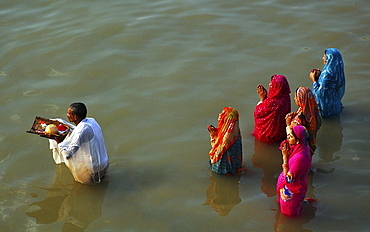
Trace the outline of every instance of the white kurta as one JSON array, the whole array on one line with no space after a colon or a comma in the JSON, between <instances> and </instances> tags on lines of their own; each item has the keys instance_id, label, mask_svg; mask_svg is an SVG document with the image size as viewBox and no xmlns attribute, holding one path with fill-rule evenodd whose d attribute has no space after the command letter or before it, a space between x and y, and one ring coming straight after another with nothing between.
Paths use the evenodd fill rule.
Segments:
<instances>
[{"instance_id":1,"label":"white kurta","mask_svg":"<svg viewBox=\"0 0 370 232\"><path fill-rule=\"evenodd\" d=\"M64 162L71 172L75 180L82 183L94 182L92 177L97 174L98 178L94 181L99 182L103 174L102 171L108 167L108 157L101 128L94 118L86 118L77 125L69 136L62 142L58 144L58 148L62 157L56 161ZM66 159L67 156L73 156L69 159Z\"/></svg>"},{"instance_id":2,"label":"white kurta","mask_svg":"<svg viewBox=\"0 0 370 232\"><path fill-rule=\"evenodd\" d=\"M54 161L57 164L65 163L65 159L62 155L58 147L58 143L53 139L49 139L49 146L52 151ZM56 118L51 120L56 120L60 122L69 126L70 128L70 130L65 138L65 140L68 140L70 137L72 132L76 126L60 118Z\"/></svg>"}]
</instances>

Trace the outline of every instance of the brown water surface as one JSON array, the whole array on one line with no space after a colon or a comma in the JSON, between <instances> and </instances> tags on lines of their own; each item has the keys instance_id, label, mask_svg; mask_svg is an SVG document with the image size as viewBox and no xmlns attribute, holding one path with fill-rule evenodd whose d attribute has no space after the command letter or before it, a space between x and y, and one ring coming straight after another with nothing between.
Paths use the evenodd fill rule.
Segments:
<instances>
[{"instance_id":1,"label":"brown water surface","mask_svg":"<svg viewBox=\"0 0 370 232\"><path fill-rule=\"evenodd\" d=\"M133 1L5 0L0 2L0 55L0 108L0 231L275 231L368 231L370 211L369 150L370 103L369 92L370 58L368 54L370 42L370 2L365 0L293 1L289 0L173 1ZM347 80L346 93L343 99L344 111L340 117L324 120L318 135L318 149L313 159L314 175L310 177L308 196L319 200L313 206L305 205L302 216L296 219L286 218L279 214L274 190L281 163L280 155L277 144L267 145L256 140L250 135L253 129L253 111L258 99L255 87L260 83L267 86L272 74L281 74L287 76L292 91L301 86L312 87L308 75L311 68L323 68L321 59L324 49L336 46L343 55ZM29 130L35 116L66 119L66 111L69 104L80 100L87 104L90 116L96 118L103 128L110 161L110 181L96 186L82 186L74 182L67 168L54 163L46 140L24 132ZM216 124L218 115L226 105L239 110L243 144L244 164L248 170L240 176L227 178L210 173L208 161L209 141L207 125Z\"/></svg>"}]
</instances>

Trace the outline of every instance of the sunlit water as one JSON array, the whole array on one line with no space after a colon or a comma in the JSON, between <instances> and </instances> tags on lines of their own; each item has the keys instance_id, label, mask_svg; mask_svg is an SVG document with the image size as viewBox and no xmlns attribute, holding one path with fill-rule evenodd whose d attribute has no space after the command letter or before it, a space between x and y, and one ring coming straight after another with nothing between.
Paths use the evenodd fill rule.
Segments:
<instances>
[{"instance_id":1,"label":"sunlit water","mask_svg":"<svg viewBox=\"0 0 370 232\"><path fill-rule=\"evenodd\" d=\"M275 231L368 231L370 205L369 160L370 116L369 92L370 59L368 53L370 38L370 1L338 1L258 1L205 1L117 1L75 1L67 0L15 1L5 0L0 2L1 56L0 65L1 105L0 154L0 231ZM310 177L308 196L318 200L314 205L305 205L302 216L296 219L285 218L279 214L274 190L277 177L281 170L281 156L277 144L267 145L256 140L250 135L253 128L253 111L258 99L255 89L258 83L267 86L271 74L283 74L288 78L292 91L301 86L311 87L308 74L311 69L324 67L321 60L324 48L335 47L341 51L344 59L347 82L346 92L343 102L345 108L340 118L325 120L318 134L318 149L313 159L314 175ZM96 118L103 129L110 161L110 181L96 186L83 186L74 182L66 166L53 163L47 140L28 133L35 116L65 118L68 104L81 100L87 104L90 116ZM206 126L217 123L218 115L226 105L239 110L243 144L244 164L247 171L240 176L225 177L211 174L208 162L209 136Z\"/></svg>"}]
</instances>

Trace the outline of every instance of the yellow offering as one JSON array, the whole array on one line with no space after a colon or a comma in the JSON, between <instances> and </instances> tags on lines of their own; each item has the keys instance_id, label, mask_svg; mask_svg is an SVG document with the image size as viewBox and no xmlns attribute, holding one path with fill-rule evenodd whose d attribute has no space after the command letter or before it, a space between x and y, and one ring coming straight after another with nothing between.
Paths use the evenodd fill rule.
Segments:
<instances>
[{"instance_id":1,"label":"yellow offering","mask_svg":"<svg viewBox=\"0 0 370 232\"><path fill-rule=\"evenodd\" d=\"M58 133L58 129L57 129L56 125L52 124L50 124L46 126L45 131L46 134L56 134Z\"/></svg>"}]
</instances>

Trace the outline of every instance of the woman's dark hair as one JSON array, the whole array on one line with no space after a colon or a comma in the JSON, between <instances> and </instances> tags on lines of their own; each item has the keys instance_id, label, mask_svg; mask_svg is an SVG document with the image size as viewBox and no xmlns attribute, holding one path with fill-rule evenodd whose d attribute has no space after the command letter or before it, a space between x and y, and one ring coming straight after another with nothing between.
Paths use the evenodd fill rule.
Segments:
<instances>
[{"instance_id":1,"label":"woman's dark hair","mask_svg":"<svg viewBox=\"0 0 370 232\"><path fill-rule=\"evenodd\" d=\"M76 102L78 103L73 103L68 107L72 110L70 111L75 115L81 120L85 118L86 118L87 114L87 108L85 104L80 102Z\"/></svg>"}]
</instances>

